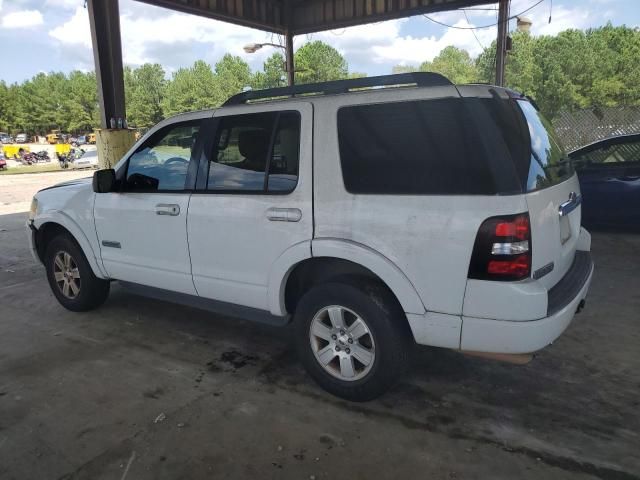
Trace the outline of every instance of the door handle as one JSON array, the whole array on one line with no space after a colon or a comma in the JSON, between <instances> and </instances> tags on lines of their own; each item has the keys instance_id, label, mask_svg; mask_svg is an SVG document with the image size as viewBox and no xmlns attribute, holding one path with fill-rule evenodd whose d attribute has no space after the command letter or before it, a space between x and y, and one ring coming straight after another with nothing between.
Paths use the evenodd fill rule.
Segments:
<instances>
[{"instance_id":1,"label":"door handle","mask_svg":"<svg viewBox=\"0 0 640 480\"><path fill-rule=\"evenodd\" d=\"M575 192L571 192L569 196L569 200L561 204L558 209L559 216L562 217L566 216L578 207L582 202L582 195Z\"/></svg>"},{"instance_id":2,"label":"door handle","mask_svg":"<svg viewBox=\"0 0 640 480\"><path fill-rule=\"evenodd\" d=\"M180 208L178 204L157 204L155 208L156 215L163 215L178 216L180 213Z\"/></svg>"},{"instance_id":3,"label":"door handle","mask_svg":"<svg viewBox=\"0 0 640 480\"><path fill-rule=\"evenodd\" d=\"M300 221L302 217L302 213L300 209L296 208L269 208L266 213L268 220L273 221L277 221L296 222Z\"/></svg>"}]
</instances>

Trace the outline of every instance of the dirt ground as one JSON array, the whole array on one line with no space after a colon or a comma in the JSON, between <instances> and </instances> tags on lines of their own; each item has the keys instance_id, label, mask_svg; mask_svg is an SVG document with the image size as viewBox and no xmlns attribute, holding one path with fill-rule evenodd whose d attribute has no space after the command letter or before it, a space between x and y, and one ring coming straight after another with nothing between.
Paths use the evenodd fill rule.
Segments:
<instances>
[{"instance_id":1,"label":"dirt ground","mask_svg":"<svg viewBox=\"0 0 640 480\"><path fill-rule=\"evenodd\" d=\"M515 366L464 356L449 350L419 348L411 374L395 390L375 401L359 405L343 401L322 392L305 374L292 351L289 328L273 328L134 296L115 285L109 300L97 311L77 315L61 308L50 293L42 267L34 262L28 251L24 225L30 194L40 186L70 178L66 174L24 175L7 183L0 181L0 298L0 479L196 479L205 478L378 479L417 478L440 479L640 479L640 236L595 232L592 246L597 269L585 309L555 344L544 350L527 366Z\"/></svg>"}]
</instances>

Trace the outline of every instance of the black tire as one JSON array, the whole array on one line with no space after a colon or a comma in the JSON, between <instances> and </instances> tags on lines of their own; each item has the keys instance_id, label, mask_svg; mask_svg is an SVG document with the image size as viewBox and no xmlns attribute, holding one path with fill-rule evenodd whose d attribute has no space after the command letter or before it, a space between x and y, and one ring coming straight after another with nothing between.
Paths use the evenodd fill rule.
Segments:
<instances>
[{"instance_id":1,"label":"black tire","mask_svg":"<svg viewBox=\"0 0 640 480\"><path fill-rule=\"evenodd\" d=\"M62 306L71 311L78 312L92 310L103 304L109 294L110 284L108 280L104 280L95 276L81 248L69 234L60 234L52 239L47 245L44 260L48 281L54 295ZM72 259L72 264L79 273L78 290L74 297L70 298L63 293L63 289L56 280L56 257L66 252ZM75 294L70 287L67 293Z\"/></svg>"},{"instance_id":2,"label":"black tire","mask_svg":"<svg viewBox=\"0 0 640 480\"><path fill-rule=\"evenodd\" d=\"M402 376L409 366L414 343L403 311L393 295L384 286L366 279L350 279L326 283L314 287L301 298L296 309L294 321L296 347L301 361L312 378L323 388L334 395L348 400L360 402L374 399L390 389ZM316 358L310 337L310 329L317 313L330 306L340 306L352 311L366 323L375 346L375 353L370 369L361 371L362 377L354 380L341 380L327 371ZM331 362L338 365L334 368L340 369L340 358L335 357Z\"/></svg>"}]
</instances>

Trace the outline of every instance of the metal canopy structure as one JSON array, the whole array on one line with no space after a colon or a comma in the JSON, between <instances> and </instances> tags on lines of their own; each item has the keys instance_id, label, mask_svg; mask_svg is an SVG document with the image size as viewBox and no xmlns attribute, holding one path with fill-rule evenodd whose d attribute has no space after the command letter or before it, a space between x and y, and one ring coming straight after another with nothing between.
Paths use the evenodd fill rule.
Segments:
<instances>
[{"instance_id":1,"label":"metal canopy structure","mask_svg":"<svg viewBox=\"0 0 640 480\"><path fill-rule=\"evenodd\" d=\"M497 3L487 0L139 0L146 3L244 26L281 34L299 35L411 16L492 3Z\"/></svg>"},{"instance_id":2,"label":"metal canopy structure","mask_svg":"<svg viewBox=\"0 0 640 480\"><path fill-rule=\"evenodd\" d=\"M372 23L411 16L489 4L498 2L500 13L498 42L496 83L501 84L504 70L505 43L507 30L509 0L281 0L137 0L152 5L284 35L285 41L286 67L289 86L293 85L294 70L293 59L293 36L297 35ZM125 118L125 107L121 41L118 0L87 0L101 110L102 129L109 129L112 118Z\"/></svg>"}]
</instances>

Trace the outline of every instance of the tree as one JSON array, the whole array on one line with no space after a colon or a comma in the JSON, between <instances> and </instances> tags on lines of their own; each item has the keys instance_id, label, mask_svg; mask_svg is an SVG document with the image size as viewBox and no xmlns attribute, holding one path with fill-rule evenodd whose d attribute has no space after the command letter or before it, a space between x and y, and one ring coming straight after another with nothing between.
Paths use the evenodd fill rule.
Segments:
<instances>
[{"instance_id":1,"label":"tree","mask_svg":"<svg viewBox=\"0 0 640 480\"><path fill-rule=\"evenodd\" d=\"M252 76L249 65L238 56L233 56L229 54L225 54L221 60L215 64L215 77L217 84L218 98L216 106L221 104L233 95L239 93L246 87L251 86Z\"/></svg>"},{"instance_id":2,"label":"tree","mask_svg":"<svg viewBox=\"0 0 640 480\"><path fill-rule=\"evenodd\" d=\"M165 116L169 116L193 110L198 110L212 108L220 104L220 96L217 87L216 77L209 64L201 60L197 60L191 68L181 68L175 72L165 91L165 95L161 102L163 112Z\"/></svg>"},{"instance_id":3,"label":"tree","mask_svg":"<svg viewBox=\"0 0 640 480\"><path fill-rule=\"evenodd\" d=\"M163 119L162 102L167 84L164 70L160 64L144 64L135 70L125 66L125 87L128 123L132 126L135 126L140 128L152 126Z\"/></svg>"},{"instance_id":4,"label":"tree","mask_svg":"<svg viewBox=\"0 0 640 480\"><path fill-rule=\"evenodd\" d=\"M67 95L64 110L67 114L65 129L74 132L90 130L99 122L99 111L97 97L97 86L94 72L85 73L78 71L72 71L68 78L68 84Z\"/></svg>"},{"instance_id":5,"label":"tree","mask_svg":"<svg viewBox=\"0 0 640 480\"><path fill-rule=\"evenodd\" d=\"M346 61L342 55L334 48L320 41L314 41L304 45L294 54L295 72L295 81L300 84L305 83L322 82L347 78L348 74L348 66Z\"/></svg>"},{"instance_id":6,"label":"tree","mask_svg":"<svg viewBox=\"0 0 640 480\"><path fill-rule=\"evenodd\" d=\"M263 71L255 73L251 82L252 88L257 89L273 88L286 85L285 58L279 51L271 55L263 64Z\"/></svg>"},{"instance_id":7,"label":"tree","mask_svg":"<svg viewBox=\"0 0 640 480\"><path fill-rule=\"evenodd\" d=\"M446 46L431 62L427 61L420 65L420 71L441 73L454 83L459 84L468 83L477 81L478 73L474 62L467 51L453 46Z\"/></svg>"},{"instance_id":8,"label":"tree","mask_svg":"<svg viewBox=\"0 0 640 480\"><path fill-rule=\"evenodd\" d=\"M411 65L397 65L392 68L392 73L395 74L409 73L421 71L419 66Z\"/></svg>"},{"instance_id":9,"label":"tree","mask_svg":"<svg viewBox=\"0 0 640 480\"><path fill-rule=\"evenodd\" d=\"M552 118L562 110L603 106L640 105L640 66L637 60L640 56L640 30L623 27L614 27L609 24L603 27L584 31L567 29L556 36L531 37L528 33L516 32L512 34L513 48L507 58L505 73L506 85L533 97L546 115ZM481 80L493 82L495 51L495 42L478 57L476 63Z\"/></svg>"}]
</instances>

